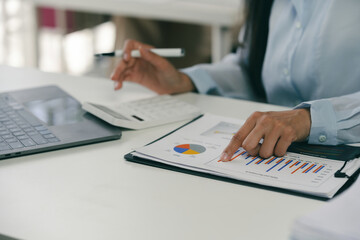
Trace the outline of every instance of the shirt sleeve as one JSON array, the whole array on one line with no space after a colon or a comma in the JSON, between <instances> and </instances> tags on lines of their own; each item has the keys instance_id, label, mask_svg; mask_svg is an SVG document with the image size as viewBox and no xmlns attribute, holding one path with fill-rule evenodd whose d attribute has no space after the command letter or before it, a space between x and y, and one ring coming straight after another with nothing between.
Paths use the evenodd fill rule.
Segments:
<instances>
[{"instance_id":1,"label":"shirt sleeve","mask_svg":"<svg viewBox=\"0 0 360 240\"><path fill-rule=\"evenodd\" d=\"M311 128L308 143L313 144L334 145L360 142L360 91L352 94L331 98L305 102L295 107L296 109L301 108L310 108L311 118Z\"/></svg>"},{"instance_id":2,"label":"shirt sleeve","mask_svg":"<svg viewBox=\"0 0 360 240\"><path fill-rule=\"evenodd\" d=\"M258 100L249 82L250 81L247 73L245 69L240 62L240 57L238 53L233 53L228 55L220 62L213 64L202 64L196 65L192 67L183 69L180 70L189 76L193 82L198 92L202 94L219 95L223 96L243 99L256 101Z\"/></svg>"}]
</instances>

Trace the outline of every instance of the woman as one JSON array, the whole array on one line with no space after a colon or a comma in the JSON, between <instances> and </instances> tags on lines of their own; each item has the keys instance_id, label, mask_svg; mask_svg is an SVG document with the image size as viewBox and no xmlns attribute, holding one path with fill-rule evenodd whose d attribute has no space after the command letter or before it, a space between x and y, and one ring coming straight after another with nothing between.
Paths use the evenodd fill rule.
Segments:
<instances>
[{"instance_id":1,"label":"woman","mask_svg":"<svg viewBox=\"0 0 360 240\"><path fill-rule=\"evenodd\" d=\"M266 158L272 155L282 156L293 141L307 141L311 144L324 144L333 145L345 143L360 142L360 31L358 25L360 21L360 1L350 0L307 1L303 0L249 0L246 5L247 13L246 23L240 34L242 45L235 54L228 55L221 63L199 65L178 71L166 60L150 52L151 46L134 41L128 41L124 47L126 53L112 76L112 80L116 81L115 89L120 89L124 81L137 82L161 94L194 91L201 93L221 95L294 107L294 110L275 112L256 112L250 116L233 138L221 157L222 161L228 161L237 149L241 146L251 154ZM131 58L129 52L134 49L139 49L143 58L137 59ZM258 143L263 139L262 144Z\"/></svg>"}]
</instances>

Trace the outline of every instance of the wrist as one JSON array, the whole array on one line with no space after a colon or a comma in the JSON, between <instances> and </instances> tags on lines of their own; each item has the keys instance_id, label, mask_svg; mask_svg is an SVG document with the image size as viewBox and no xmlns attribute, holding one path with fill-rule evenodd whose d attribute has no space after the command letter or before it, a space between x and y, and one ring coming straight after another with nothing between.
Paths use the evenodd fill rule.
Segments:
<instances>
[{"instance_id":1,"label":"wrist","mask_svg":"<svg viewBox=\"0 0 360 240\"><path fill-rule=\"evenodd\" d=\"M188 75L182 72L179 72L181 80L182 86L181 88L182 90L178 92L191 92L196 90L195 86L192 81Z\"/></svg>"},{"instance_id":2,"label":"wrist","mask_svg":"<svg viewBox=\"0 0 360 240\"><path fill-rule=\"evenodd\" d=\"M303 133L301 137L300 137L302 141L307 141L310 134L311 124L311 116L310 109L308 108L302 108L294 110L297 111L299 113L301 121L302 121L302 127Z\"/></svg>"}]
</instances>

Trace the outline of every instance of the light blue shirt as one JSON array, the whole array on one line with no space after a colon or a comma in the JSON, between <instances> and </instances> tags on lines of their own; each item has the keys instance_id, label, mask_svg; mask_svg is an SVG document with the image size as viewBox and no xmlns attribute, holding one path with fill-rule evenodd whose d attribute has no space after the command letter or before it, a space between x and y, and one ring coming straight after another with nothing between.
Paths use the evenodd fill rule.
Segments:
<instances>
[{"instance_id":1,"label":"light blue shirt","mask_svg":"<svg viewBox=\"0 0 360 240\"><path fill-rule=\"evenodd\" d=\"M360 0L275 0L270 17L268 43L262 71L262 77L267 99L269 103L299 108L310 107L312 122L309 143L314 144L327 144L332 145L346 143L360 142L360 9ZM182 70L191 78L200 93L209 94L214 94L250 100L257 100L251 89L246 71L243 67L243 50L239 49L237 53L226 56L220 63L199 65Z\"/></svg>"}]
</instances>

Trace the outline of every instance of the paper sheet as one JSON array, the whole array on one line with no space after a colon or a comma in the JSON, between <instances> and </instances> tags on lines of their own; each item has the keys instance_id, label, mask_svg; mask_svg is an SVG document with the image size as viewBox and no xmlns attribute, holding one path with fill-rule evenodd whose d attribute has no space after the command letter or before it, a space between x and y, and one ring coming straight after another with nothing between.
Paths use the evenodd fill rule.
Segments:
<instances>
[{"instance_id":1,"label":"paper sheet","mask_svg":"<svg viewBox=\"0 0 360 240\"><path fill-rule=\"evenodd\" d=\"M246 181L252 182L264 185L278 187L324 197L332 197L337 191L347 180L346 178L335 178L334 173L342 167L345 162L303 155L295 153L288 153L282 157L272 157L265 159L250 156L244 149L240 148L234 155L230 162L219 162L220 155L231 139L243 122L236 119L228 118L206 114L205 116L170 135L150 145L137 149L135 155L141 157L168 164L181 167ZM347 167L347 171L352 172L359 167L360 159L353 160L352 168Z\"/></svg>"}]
</instances>

